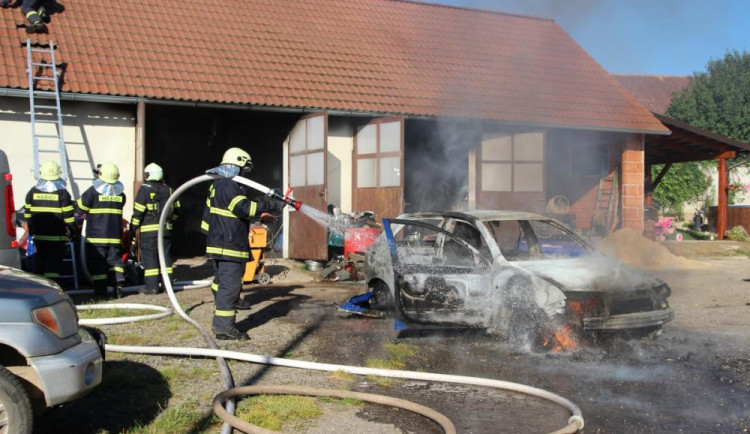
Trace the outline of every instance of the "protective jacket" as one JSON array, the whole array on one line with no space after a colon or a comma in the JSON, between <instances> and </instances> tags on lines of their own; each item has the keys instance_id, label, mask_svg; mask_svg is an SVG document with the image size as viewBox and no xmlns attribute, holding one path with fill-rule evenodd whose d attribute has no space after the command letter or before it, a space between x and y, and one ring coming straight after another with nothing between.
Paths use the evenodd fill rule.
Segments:
<instances>
[{"instance_id":1,"label":"protective jacket","mask_svg":"<svg viewBox=\"0 0 750 434\"><path fill-rule=\"evenodd\" d=\"M142 237L157 236L159 225L159 220L167 202L172 193L172 189L164 182L156 181L150 181L150 182L142 184L137 193L134 204L134 212L131 220L131 224L134 229L140 228ZM177 220L180 207L180 201L175 201L168 217L166 225L167 236L172 229L172 223Z\"/></svg>"},{"instance_id":2,"label":"protective jacket","mask_svg":"<svg viewBox=\"0 0 750 434\"><path fill-rule=\"evenodd\" d=\"M221 178L214 181L209 191L208 206L208 230L206 255L212 259L239 262L244 262L250 260L249 233L249 218L258 215L264 211L262 204L248 199L244 191L238 183L228 178Z\"/></svg>"},{"instance_id":3,"label":"protective jacket","mask_svg":"<svg viewBox=\"0 0 750 434\"><path fill-rule=\"evenodd\" d=\"M75 229L74 222L74 206L70 195L67 190L63 189L51 192L47 192L34 187L28 193L26 197L24 217L27 221L30 229L30 233L34 236L35 241L66 241L68 238L66 234L66 227L70 228L72 234Z\"/></svg>"},{"instance_id":4,"label":"protective jacket","mask_svg":"<svg viewBox=\"0 0 750 434\"><path fill-rule=\"evenodd\" d=\"M87 213L87 227L86 231L87 241L95 245L105 245L118 246L121 244L122 232L122 219L123 211L126 201L126 197L124 193L120 193L116 195L110 195L100 194L93 185L84 192L77 202L79 209L83 212Z\"/></svg>"}]
</instances>

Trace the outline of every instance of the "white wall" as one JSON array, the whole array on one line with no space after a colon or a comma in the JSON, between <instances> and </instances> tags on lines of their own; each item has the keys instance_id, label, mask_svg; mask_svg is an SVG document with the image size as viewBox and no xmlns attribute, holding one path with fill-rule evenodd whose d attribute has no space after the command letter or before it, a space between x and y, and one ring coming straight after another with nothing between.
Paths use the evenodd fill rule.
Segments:
<instances>
[{"instance_id":1,"label":"white wall","mask_svg":"<svg viewBox=\"0 0 750 434\"><path fill-rule=\"evenodd\" d=\"M327 202L336 206L346 213L352 212L352 156L354 143L353 128L348 119L330 117L329 122L327 173L327 189L328 195Z\"/></svg>"},{"instance_id":2,"label":"white wall","mask_svg":"<svg viewBox=\"0 0 750 434\"><path fill-rule=\"evenodd\" d=\"M113 162L117 164L121 173L120 181L124 184L128 202L125 218L129 218L132 211L133 187L135 164L135 106L127 105L63 101L63 130L72 178L69 182L68 189L76 200L90 185L93 178L91 168L102 162ZM33 174L33 153L28 99L13 97L0 97L0 147L8 156L13 178L14 198L17 208L22 207L27 191L36 184ZM44 129L56 128L53 124L38 124L37 134L44 134ZM40 154L40 161L53 158L58 159L59 154Z\"/></svg>"}]
</instances>

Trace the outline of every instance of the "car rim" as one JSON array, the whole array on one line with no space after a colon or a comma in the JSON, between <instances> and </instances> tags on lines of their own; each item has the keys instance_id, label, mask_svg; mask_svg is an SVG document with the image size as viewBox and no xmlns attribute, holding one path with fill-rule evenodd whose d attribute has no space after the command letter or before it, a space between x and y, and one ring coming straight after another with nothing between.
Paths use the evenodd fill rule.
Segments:
<instances>
[{"instance_id":1,"label":"car rim","mask_svg":"<svg viewBox=\"0 0 750 434\"><path fill-rule=\"evenodd\" d=\"M9 429L8 414L5 407L4 403L0 400L0 434L7 434Z\"/></svg>"}]
</instances>

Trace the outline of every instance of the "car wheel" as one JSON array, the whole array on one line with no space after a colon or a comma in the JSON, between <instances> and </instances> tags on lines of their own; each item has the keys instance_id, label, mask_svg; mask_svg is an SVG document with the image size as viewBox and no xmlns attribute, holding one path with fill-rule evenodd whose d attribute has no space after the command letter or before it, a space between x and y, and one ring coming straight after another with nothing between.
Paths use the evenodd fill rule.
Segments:
<instances>
[{"instance_id":1,"label":"car wheel","mask_svg":"<svg viewBox=\"0 0 750 434\"><path fill-rule=\"evenodd\" d=\"M547 325L546 317L541 310L524 307L522 308L512 308L509 321L508 336L512 343L536 350L542 347L544 336Z\"/></svg>"},{"instance_id":2,"label":"car wheel","mask_svg":"<svg viewBox=\"0 0 750 434\"><path fill-rule=\"evenodd\" d=\"M373 292L373 296L370 300L370 307L374 309L381 310L392 309L395 305L390 289L387 284L381 281L376 281L373 285L371 291Z\"/></svg>"},{"instance_id":3,"label":"car wheel","mask_svg":"<svg viewBox=\"0 0 750 434\"><path fill-rule=\"evenodd\" d=\"M28 434L32 432L33 417L30 400L22 384L11 372L0 366L0 434Z\"/></svg>"}]
</instances>

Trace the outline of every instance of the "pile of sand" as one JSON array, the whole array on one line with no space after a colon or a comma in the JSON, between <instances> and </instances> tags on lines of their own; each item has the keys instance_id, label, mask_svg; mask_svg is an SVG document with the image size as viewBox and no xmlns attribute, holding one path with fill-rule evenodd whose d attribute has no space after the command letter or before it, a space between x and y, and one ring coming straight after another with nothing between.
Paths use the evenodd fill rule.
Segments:
<instances>
[{"instance_id":1,"label":"pile of sand","mask_svg":"<svg viewBox=\"0 0 750 434\"><path fill-rule=\"evenodd\" d=\"M654 241L647 239L638 231L631 229L622 229L612 233L606 238L597 243L597 248L608 256L617 258L624 263L639 268L653 269L676 268L692 268L702 266L700 262L675 255L664 246Z\"/></svg>"}]
</instances>

